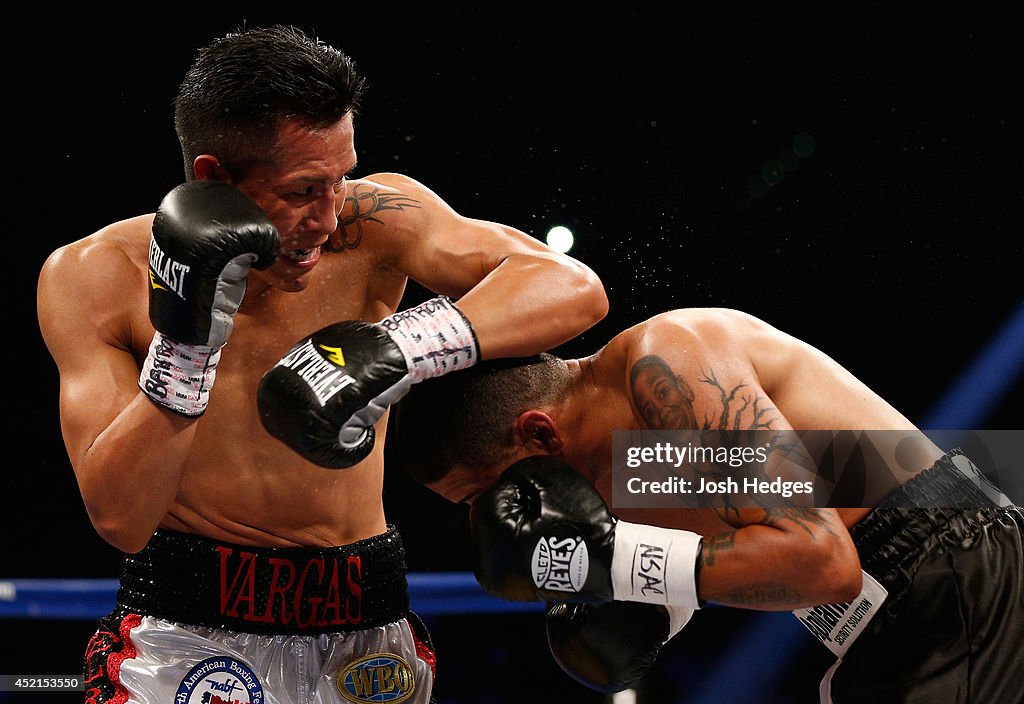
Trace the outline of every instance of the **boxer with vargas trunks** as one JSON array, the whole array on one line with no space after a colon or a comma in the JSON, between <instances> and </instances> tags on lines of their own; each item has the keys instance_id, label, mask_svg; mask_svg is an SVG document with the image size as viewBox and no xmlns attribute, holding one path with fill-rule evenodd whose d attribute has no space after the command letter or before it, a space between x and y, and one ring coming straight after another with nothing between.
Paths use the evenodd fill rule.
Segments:
<instances>
[{"instance_id":1,"label":"boxer with vargas trunks","mask_svg":"<svg viewBox=\"0 0 1024 704\"><path fill-rule=\"evenodd\" d=\"M546 354L519 360L499 360L412 390L397 406L395 433L403 463L416 479L452 501L469 503L477 579L488 591L503 598L548 600L548 639L555 659L573 678L597 690L625 689L648 669L663 645L706 603L761 610L791 610L838 658L821 682L821 701L843 703L883 702L978 703L1018 701L1024 663L1024 515L955 448L945 453L901 414L827 355L747 314L722 308L668 311L623 331L591 357L567 360ZM864 468L862 490L848 503L801 501L778 494L746 501L613 506L615 430L636 437L684 432L720 439L761 431L790 443L796 463L778 465L779 475L846 455L844 466ZM831 496L843 497L837 478Z\"/></svg>"},{"instance_id":2,"label":"boxer with vargas trunks","mask_svg":"<svg viewBox=\"0 0 1024 704\"><path fill-rule=\"evenodd\" d=\"M348 56L292 27L274 26L233 32L199 50L175 100L175 123L185 162L186 182L161 198L155 213L122 220L53 252L38 277L38 316L43 337L59 369L61 429L89 517L101 537L126 554L115 611L101 622L86 652L86 701L145 703L427 701L432 697L435 659L428 636L409 608L402 542L382 507L383 443L389 408L410 386L491 358L530 355L563 343L600 320L608 308L603 286L590 269L513 228L457 214L426 186L404 175L385 173L349 180L356 163L353 121L365 82ZM410 278L437 296L396 313Z\"/></svg>"}]
</instances>

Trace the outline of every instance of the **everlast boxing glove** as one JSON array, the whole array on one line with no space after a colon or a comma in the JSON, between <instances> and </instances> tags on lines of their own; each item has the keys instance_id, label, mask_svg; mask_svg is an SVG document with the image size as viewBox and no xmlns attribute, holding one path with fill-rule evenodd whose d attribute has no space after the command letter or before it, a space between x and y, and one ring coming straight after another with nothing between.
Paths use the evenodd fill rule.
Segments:
<instances>
[{"instance_id":1,"label":"everlast boxing glove","mask_svg":"<svg viewBox=\"0 0 1024 704\"><path fill-rule=\"evenodd\" d=\"M149 315L156 332L140 374L139 387L156 403L187 416L199 416L205 411L221 350L232 331L233 319L245 293L247 275L252 267L264 270L272 265L280 252L280 237L274 225L261 208L235 187L216 180L189 181L168 192L155 213L149 255Z\"/></svg>"},{"instance_id":2,"label":"everlast boxing glove","mask_svg":"<svg viewBox=\"0 0 1024 704\"><path fill-rule=\"evenodd\" d=\"M546 630L551 653L561 668L578 682L592 689L607 693L622 691L640 679L654 663L663 645L684 627L694 612L690 609L624 601L616 601L603 604L575 604L556 602L549 604L546 616Z\"/></svg>"},{"instance_id":3,"label":"everlast boxing glove","mask_svg":"<svg viewBox=\"0 0 1024 704\"><path fill-rule=\"evenodd\" d=\"M510 600L539 600L581 603L601 603L611 601L636 601L699 609L695 576L703 539L696 533L625 522L612 515L600 495L586 479L566 463L554 456L536 455L520 460L506 469L497 482L474 501L469 514L475 552L474 572L478 581L488 593Z\"/></svg>"},{"instance_id":4,"label":"everlast boxing glove","mask_svg":"<svg viewBox=\"0 0 1024 704\"><path fill-rule=\"evenodd\" d=\"M393 314L378 323L346 321L327 326L296 344L261 380L257 396L261 419L267 431L310 461L327 468L346 468L358 463L371 452L375 440L374 425L392 404L400 400L414 383L474 365L479 357L478 345L470 323L447 297L439 296L408 310Z\"/></svg>"}]
</instances>

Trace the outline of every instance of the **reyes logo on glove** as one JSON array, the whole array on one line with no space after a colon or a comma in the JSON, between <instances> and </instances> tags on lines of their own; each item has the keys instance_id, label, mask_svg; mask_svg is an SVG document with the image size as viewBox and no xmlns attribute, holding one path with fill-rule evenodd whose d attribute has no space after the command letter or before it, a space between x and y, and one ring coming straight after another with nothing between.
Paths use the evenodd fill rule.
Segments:
<instances>
[{"instance_id":1,"label":"reyes logo on glove","mask_svg":"<svg viewBox=\"0 0 1024 704\"><path fill-rule=\"evenodd\" d=\"M574 593L581 591L587 579L589 568L589 558L587 545L578 532L567 526L555 526L551 534L541 537L534 548L531 561L532 577L536 586L542 589Z\"/></svg>"}]
</instances>

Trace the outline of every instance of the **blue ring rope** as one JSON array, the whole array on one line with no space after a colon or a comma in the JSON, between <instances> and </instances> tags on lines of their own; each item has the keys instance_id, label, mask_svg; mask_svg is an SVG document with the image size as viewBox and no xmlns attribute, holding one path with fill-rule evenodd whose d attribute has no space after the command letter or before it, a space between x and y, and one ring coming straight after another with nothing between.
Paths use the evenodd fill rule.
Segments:
<instances>
[{"instance_id":1,"label":"blue ring rope","mask_svg":"<svg viewBox=\"0 0 1024 704\"><path fill-rule=\"evenodd\" d=\"M107 614L114 608L118 579L0 579L0 618L91 620ZM481 588L472 573L465 572L408 573L410 602L413 610L423 617L453 614L543 611L543 602L521 602L507 601L490 595Z\"/></svg>"}]
</instances>

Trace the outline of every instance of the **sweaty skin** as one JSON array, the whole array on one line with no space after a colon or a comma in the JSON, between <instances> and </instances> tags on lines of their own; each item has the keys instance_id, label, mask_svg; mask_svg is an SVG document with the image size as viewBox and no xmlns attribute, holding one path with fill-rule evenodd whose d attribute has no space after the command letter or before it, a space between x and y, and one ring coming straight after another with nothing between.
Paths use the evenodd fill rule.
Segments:
<instances>
[{"instance_id":1,"label":"sweaty skin","mask_svg":"<svg viewBox=\"0 0 1024 704\"><path fill-rule=\"evenodd\" d=\"M612 499L612 443L614 430L668 429L903 430L916 439L901 448L903 466L909 461L918 469L898 477L904 481L933 463L943 453L922 434L917 437L912 423L835 361L809 345L749 315L733 310L708 308L669 311L623 331L594 356L565 361L572 380L569 392L555 404L521 413L515 427L516 446L491 467L457 467L429 487L450 500L471 503L514 460L534 454L557 454L591 480L610 508L621 520L697 532L704 536L698 587L703 600L761 610L782 610L852 599L861 587L860 562L848 530L870 511L870 506L834 509L791 506L744 507L737 509L615 508Z\"/></svg>"},{"instance_id":2,"label":"sweaty skin","mask_svg":"<svg viewBox=\"0 0 1024 704\"><path fill-rule=\"evenodd\" d=\"M199 156L194 165L197 177L227 180L254 199L274 221L282 237L282 255L270 270L250 272L248 288L221 359L207 412L198 420L181 417L152 403L138 388L139 369L155 331L148 318L148 251L153 213L117 222L52 253L38 278L38 312L42 335L60 371L61 430L89 516L100 535L124 552L140 551L158 526L239 543L279 547L340 545L378 534L386 529L381 497L386 414L377 425L378 439L370 456L352 469L333 471L311 464L265 432L257 415L256 390L260 378L299 338L330 323L351 319L377 321L397 310L409 278L456 300L475 328L483 358L535 353L566 341L599 320L608 309L603 287L590 269L510 227L458 215L428 188L406 176L382 173L351 181L347 178L357 163L351 115L331 127L312 131L287 122L279 131L276 162L260 165L237 181L210 155Z\"/></svg>"}]
</instances>

